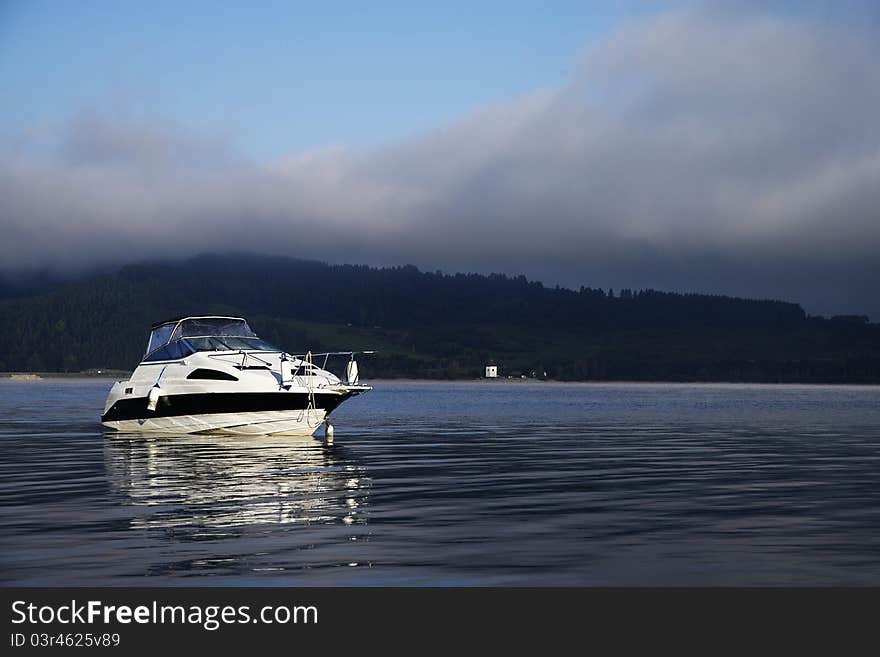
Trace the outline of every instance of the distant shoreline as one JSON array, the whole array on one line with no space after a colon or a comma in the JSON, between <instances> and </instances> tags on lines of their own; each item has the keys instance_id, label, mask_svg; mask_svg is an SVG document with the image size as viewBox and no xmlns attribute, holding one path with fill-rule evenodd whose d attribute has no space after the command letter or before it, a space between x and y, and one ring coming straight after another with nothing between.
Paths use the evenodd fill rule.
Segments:
<instances>
[{"instance_id":1,"label":"distant shoreline","mask_svg":"<svg viewBox=\"0 0 880 657\"><path fill-rule=\"evenodd\" d=\"M6 379L24 381L32 381L50 379L77 379L82 378L105 379L110 379L127 378L131 376L131 371L111 370L102 370L93 372L89 371L83 372L23 372L19 371L13 372L0 372L0 379Z\"/></svg>"},{"instance_id":2,"label":"distant shoreline","mask_svg":"<svg viewBox=\"0 0 880 657\"><path fill-rule=\"evenodd\" d=\"M844 386L879 387L879 383L861 382L787 381L783 382L751 381L693 380L578 380L540 379L500 376L494 379L480 378L441 379L404 377L398 378L377 378L363 379L363 383L367 384L388 382L439 383L483 383L487 385L504 385L530 383L543 384L593 384L646 385L753 385L780 386ZM124 380L130 376L132 372L119 370L102 370L83 372L0 372L0 380L21 381L38 381L67 379Z\"/></svg>"}]
</instances>

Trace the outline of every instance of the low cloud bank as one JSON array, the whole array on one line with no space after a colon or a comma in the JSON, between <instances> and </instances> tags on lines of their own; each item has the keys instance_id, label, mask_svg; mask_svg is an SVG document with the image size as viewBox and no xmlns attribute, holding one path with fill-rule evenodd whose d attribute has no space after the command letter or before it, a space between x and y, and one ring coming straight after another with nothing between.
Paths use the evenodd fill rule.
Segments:
<instances>
[{"instance_id":1,"label":"low cloud bank","mask_svg":"<svg viewBox=\"0 0 880 657\"><path fill-rule=\"evenodd\" d=\"M567 84L485 109L419 137L367 151L330 148L271 163L251 163L227 140L192 133L170 122L123 119L99 113L78 115L62 125L7 141L0 152L0 269L54 266L60 270L225 250L266 252L342 262L411 263L427 269L521 272L552 283L712 292L795 300L812 312L880 314L876 280L880 280L880 45L876 28L820 22L808 16L768 15L752 9L743 12L678 10L626 24L586 51Z\"/></svg>"}]
</instances>

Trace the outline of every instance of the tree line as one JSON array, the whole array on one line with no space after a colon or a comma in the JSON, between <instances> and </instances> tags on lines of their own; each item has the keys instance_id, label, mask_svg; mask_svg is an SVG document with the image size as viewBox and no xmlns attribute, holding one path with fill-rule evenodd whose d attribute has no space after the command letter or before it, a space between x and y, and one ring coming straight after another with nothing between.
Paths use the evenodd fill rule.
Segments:
<instances>
[{"instance_id":1,"label":"tree line","mask_svg":"<svg viewBox=\"0 0 880 657\"><path fill-rule=\"evenodd\" d=\"M650 289L614 291L585 287L575 290L545 286L522 276L426 273L412 266L381 268L252 255L206 255L179 262L130 265L115 271L17 293L0 293L0 370L73 372L97 368L132 369L143 354L150 324L179 315L216 313L245 316L264 338L291 352L356 348L381 350L363 363L364 374L375 377L460 378L479 376L486 363L498 364L502 375L544 377L567 380L610 380L850 382L880 383L880 326L861 316L826 318L808 316L798 304L774 300L755 300L716 295L670 293Z\"/></svg>"}]
</instances>

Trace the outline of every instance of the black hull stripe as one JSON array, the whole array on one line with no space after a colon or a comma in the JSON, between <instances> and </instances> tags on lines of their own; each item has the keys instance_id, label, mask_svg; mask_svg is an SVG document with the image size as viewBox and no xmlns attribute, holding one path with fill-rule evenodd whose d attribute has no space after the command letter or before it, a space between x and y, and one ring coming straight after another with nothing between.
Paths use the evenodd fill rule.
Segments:
<instances>
[{"instance_id":1,"label":"black hull stripe","mask_svg":"<svg viewBox=\"0 0 880 657\"><path fill-rule=\"evenodd\" d=\"M147 410L147 397L118 400L101 418L102 422L220 413L237 413L288 410L303 410L308 408L309 397L308 393L272 392L268 393L211 393L179 394L160 397L155 411ZM352 394L332 394L315 392L314 396L316 409L324 411L328 414Z\"/></svg>"}]
</instances>

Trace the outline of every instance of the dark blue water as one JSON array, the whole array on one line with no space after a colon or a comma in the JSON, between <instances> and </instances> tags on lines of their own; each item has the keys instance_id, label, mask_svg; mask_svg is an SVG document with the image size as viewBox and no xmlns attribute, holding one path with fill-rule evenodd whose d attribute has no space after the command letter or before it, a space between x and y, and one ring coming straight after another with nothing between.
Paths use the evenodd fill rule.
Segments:
<instances>
[{"instance_id":1,"label":"dark blue water","mask_svg":"<svg viewBox=\"0 0 880 657\"><path fill-rule=\"evenodd\" d=\"M335 444L296 438L155 437L106 435L97 421L110 382L89 379L28 382L0 381L0 583L8 585L180 585L193 584L336 585L880 585L880 387L506 383L437 383L377 382L375 391L346 403L335 413Z\"/></svg>"}]
</instances>

